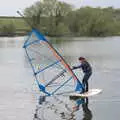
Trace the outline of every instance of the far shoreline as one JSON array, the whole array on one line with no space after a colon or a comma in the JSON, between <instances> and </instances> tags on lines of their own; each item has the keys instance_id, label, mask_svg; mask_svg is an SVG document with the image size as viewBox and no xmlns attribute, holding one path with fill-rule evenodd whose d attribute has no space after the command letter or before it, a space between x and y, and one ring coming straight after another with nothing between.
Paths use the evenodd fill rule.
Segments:
<instances>
[{"instance_id":1,"label":"far shoreline","mask_svg":"<svg viewBox=\"0 0 120 120\"><path fill-rule=\"evenodd\" d=\"M87 37L92 38L90 37L98 38L109 37L120 36L120 34L109 35L99 36L88 36L90 35L86 36L75 34L71 34L73 33L69 34L55 35L50 35L43 33L42 33L44 36L52 38L66 38L73 37L71 38L78 37ZM30 32L26 31L22 31L20 32L16 31L16 33L0 33L0 37L16 37L29 35L27 34Z\"/></svg>"}]
</instances>

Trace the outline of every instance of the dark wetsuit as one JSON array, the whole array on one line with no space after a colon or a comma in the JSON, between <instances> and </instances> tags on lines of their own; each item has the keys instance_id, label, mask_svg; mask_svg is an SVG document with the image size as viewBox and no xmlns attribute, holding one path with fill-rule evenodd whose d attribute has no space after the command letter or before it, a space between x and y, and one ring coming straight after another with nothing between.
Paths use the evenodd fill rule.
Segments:
<instances>
[{"instance_id":1,"label":"dark wetsuit","mask_svg":"<svg viewBox=\"0 0 120 120\"><path fill-rule=\"evenodd\" d=\"M88 80L90 77L92 73L92 69L90 65L87 61L83 61L80 66L74 67L73 66L73 70L76 69L81 68L84 74L83 81L82 79L82 83L84 87L84 88L83 92L87 92L89 88L87 87L89 87L88 84Z\"/></svg>"}]
</instances>

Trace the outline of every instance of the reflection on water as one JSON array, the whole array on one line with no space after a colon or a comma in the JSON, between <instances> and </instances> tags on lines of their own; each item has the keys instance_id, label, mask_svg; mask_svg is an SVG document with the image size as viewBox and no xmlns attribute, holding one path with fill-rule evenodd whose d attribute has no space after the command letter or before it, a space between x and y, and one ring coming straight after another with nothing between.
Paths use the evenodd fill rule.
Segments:
<instances>
[{"instance_id":1,"label":"reflection on water","mask_svg":"<svg viewBox=\"0 0 120 120\"><path fill-rule=\"evenodd\" d=\"M46 97L44 96L40 96L39 99L39 106L37 106L35 112L34 116L34 120L51 120L54 118L54 120L78 120L82 118L82 120L92 120L92 111L89 109L88 104L89 106L88 98L73 97L72 95L72 97L68 97L67 100L69 100L69 102L65 102L64 99L66 99L67 98L61 99L60 100L60 96L52 97L52 99L50 98L52 100L48 101L46 101L50 99L49 98L49 96L47 100L46 99ZM83 114L81 117L79 114L79 112L82 112ZM53 115L52 116L51 119L50 119L49 114ZM53 117L54 116L56 116L57 114L57 117ZM78 110L78 114L76 114L77 112ZM79 110L82 109L82 111ZM62 110L61 108L62 105Z\"/></svg>"},{"instance_id":2,"label":"reflection on water","mask_svg":"<svg viewBox=\"0 0 120 120\"><path fill-rule=\"evenodd\" d=\"M92 113L90 109L88 107L88 98L84 98L84 103L82 104L82 108L84 113L83 117L84 116L83 120L92 120Z\"/></svg>"},{"instance_id":3,"label":"reflection on water","mask_svg":"<svg viewBox=\"0 0 120 120\"><path fill-rule=\"evenodd\" d=\"M46 97L40 96L39 98L39 102L40 104L36 107L36 111L34 115L34 119L37 120L54 120L52 119L57 120L64 120L71 119L73 117L72 113L72 109L70 104L64 101L66 99L68 101L69 101L68 97L67 99L63 97L62 96L60 97L61 96ZM62 99L60 98L62 97Z\"/></svg>"},{"instance_id":4,"label":"reflection on water","mask_svg":"<svg viewBox=\"0 0 120 120\"><path fill-rule=\"evenodd\" d=\"M33 120L43 120L43 116L41 119L39 113L40 112L42 111L40 111L41 107L37 106L35 110L34 116ZM39 105L40 105L44 104L42 103L46 101L46 96L40 96L39 99Z\"/></svg>"},{"instance_id":5,"label":"reflection on water","mask_svg":"<svg viewBox=\"0 0 120 120\"><path fill-rule=\"evenodd\" d=\"M71 99L75 101L76 103L74 107L73 108L74 113L75 112L80 110L82 107L83 116L82 120L92 120L92 112L89 108L88 106L89 104L89 100L86 96L86 98L74 97L72 95ZM80 116L78 115L76 119L79 119Z\"/></svg>"}]
</instances>

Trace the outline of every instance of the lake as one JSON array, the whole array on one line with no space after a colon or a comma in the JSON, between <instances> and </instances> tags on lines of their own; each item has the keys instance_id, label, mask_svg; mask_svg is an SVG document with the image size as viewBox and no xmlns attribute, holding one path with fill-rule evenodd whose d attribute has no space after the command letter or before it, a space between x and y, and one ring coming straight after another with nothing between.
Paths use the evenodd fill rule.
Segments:
<instances>
[{"instance_id":1,"label":"lake","mask_svg":"<svg viewBox=\"0 0 120 120\"><path fill-rule=\"evenodd\" d=\"M93 73L89 81L90 88L99 88L104 89L102 93L98 95L84 99L70 100L69 97L62 96L42 98L41 99L42 102L38 105L38 100L39 96L35 92L33 87L34 85L34 79L32 71L25 57L24 48L23 50L22 46L24 42L24 37L16 37L12 38L2 37L0 39L0 77L1 75L0 83L1 81L0 88L0 112L1 120L59 120L63 120L61 119L68 120L115 120L113 119L119 120L120 114L119 115L120 107L120 91L119 93L120 81L119 79L120 75L120 53L119 55L120 47L120 37L87 38L85 37L68 38L64 38L63 42L56 44L54 42L53 46L58 50L65 59L71 66L79 64L78 57L81 56L85 57L91 64L93 69ZM82 78L82 75L78 75L78 77Z\"/></svg>"}]
</instances>

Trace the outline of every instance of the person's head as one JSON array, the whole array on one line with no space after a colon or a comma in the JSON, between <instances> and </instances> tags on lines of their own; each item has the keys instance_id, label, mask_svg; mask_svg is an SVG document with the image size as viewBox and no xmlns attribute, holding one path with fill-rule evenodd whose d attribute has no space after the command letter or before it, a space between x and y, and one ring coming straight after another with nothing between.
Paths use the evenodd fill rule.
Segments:
<instances>
[{"instance_id":1,"label":"person's head","mask_svg":"<svg viewBox=\"0 0 120 120\"><path fill-rule=\"evenodd\" d=\"M78 58L80 62L82 62L86 60L84 57L80 57Z\"/></svg>"}]
</instances>

